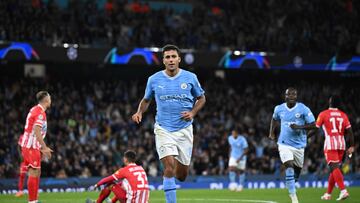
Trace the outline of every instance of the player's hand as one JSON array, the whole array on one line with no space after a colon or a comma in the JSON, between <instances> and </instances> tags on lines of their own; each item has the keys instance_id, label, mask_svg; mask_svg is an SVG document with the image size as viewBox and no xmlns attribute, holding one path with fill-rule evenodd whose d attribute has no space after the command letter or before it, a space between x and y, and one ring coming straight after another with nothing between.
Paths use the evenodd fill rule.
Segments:
<instances>
[{"instance_id":1,"label":"player's hand","mask_svg":"<svg viewBox=\"0 0 360 203\"><path fill-rule=\"evenodd\" d=\"M53 150L46 146L40 149L40 150L42 154L45 158L46 159L50 159L51 158L51 154L53 151Z\"/></svg>"},{"instance_id":2,"label":"player's hand","mask_svg":"<svg viewBox=\"0 0 360 203\"><path fill-rule=\"evenodd\" d=\"M275 133L271 133L270 132L269 137L271 140L275 140Z\"/></svg>"},{"instance_id":3,"label":"player's hand","mask_svg":"<svg viewBox=\"0 0 360 203\"><path fill-rule=\"evenodd\" d=\"M193 119L194 115L191 111L183 111L185 112L181 112L181 116L183 120L184 119L186 121L191 121Z\"/></svg>"},{"instance_id":4,"label":"player's hand","mask_svg":"<svg viewBox=\"0 0 360 203\"><path fill-rule=\"evenodd\" d=\"M349 147L346 152L349 158L351 158L354 151L354 147Z\"/></svg>"},{"instance_id":5,"label":"player's hand","mask_svg":"<svg viewBox=\"0 0 360 203\"><path fill-rule=\"evenodd\" d=\"M142 121L142 114L138 112L132 115L132 120L138 124Z\"/></svg>"},{"instance_id":6,"label":"player's hand","mask_svg":"<svg viewBox=\"0 0 360 203\"><path fill-rule=\"evenodd\" d=\"M300 129L302 128L298 125L294 124L290 124L290 126L293 130Z\"/></svg>"}]
</instances>

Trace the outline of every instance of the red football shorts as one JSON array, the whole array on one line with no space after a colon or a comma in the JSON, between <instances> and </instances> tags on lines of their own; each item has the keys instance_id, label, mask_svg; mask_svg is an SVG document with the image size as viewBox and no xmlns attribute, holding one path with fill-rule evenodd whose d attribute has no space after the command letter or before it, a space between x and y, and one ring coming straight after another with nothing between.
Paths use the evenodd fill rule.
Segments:
<instances>
[{"instance_id":1,"label":"red football shorts","mask_svg":"<svg viewBox=\"0 0 360 203\"><path fill-rule=\"evenodd\" d=\"M41 168L41 154L40 150L36 149L22 147L22 152L23 162L25 166L26 167L37 168Z\"/></svg>"},{"instance_id":2,"label":"red football shorts","mask_svg":"<svg viewBox=\"0 0 360 203\"><path fill-rule=\"evenodd\" d=\"M327 163L327 164L334 163L339 163L341 162L345 151L343 150L327 150L324 152Z\"/></svg>"},{"instance_id":3,"label":"red football shorts","mask_svg":"<svg viewBox=\"0 0 360 203\"><path fill-rule=\"evenodd\" d=\"M114 193L118 200L119 199L126 200L126 191L121 187L121 183L119 184L114 184L111 188L112 192Z\"/></svg>"}]
</instances>

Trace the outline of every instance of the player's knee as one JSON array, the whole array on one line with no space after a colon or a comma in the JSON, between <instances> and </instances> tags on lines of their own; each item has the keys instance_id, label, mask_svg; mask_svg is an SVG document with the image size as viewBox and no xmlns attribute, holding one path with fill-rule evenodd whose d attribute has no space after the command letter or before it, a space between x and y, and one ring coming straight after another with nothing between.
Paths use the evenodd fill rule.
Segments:
<instances>
[{"instance_id":1,"label":"player's knee","mask_svg":"<svg viewBox=\"0 0 360 203\"><path fill-rule=\"evenodd\" d=\"M33 168L29 168L29 172L28 170L29 176L36 177L40 177L40 173L41 173L40 169Z\"/></svg>"},{"instance_id":2,"label":"player's knee","mask_svg":"<svg viewBox=\"0 0 360 203\"><path fill-rule=\"evenodd\" d=\"M288 168L294 168L294 166L293 161L288 161L284 163L285 167Z\"/></svg>"},{"instance_id":3,"label":"player's knee","mask_svg":"<svg viewBox=\"0 0 360 203\"><path fill-rule=\"evenodd\" d=\"M170 166L165 167L164 170L164 175L167 177L173 177L175 173L174 172L174 167L170 165Z\"/></svg>"},{"instance_id":4,"label":"player's knee","mask_svg":"<svg viewBox=\"0 0 360 203\"><path fill-rule=\"evenodd\" d=\"M186 180L187 174L177 174L176 177L180 182L184 182Z\"/></svg>"}]
</instances>

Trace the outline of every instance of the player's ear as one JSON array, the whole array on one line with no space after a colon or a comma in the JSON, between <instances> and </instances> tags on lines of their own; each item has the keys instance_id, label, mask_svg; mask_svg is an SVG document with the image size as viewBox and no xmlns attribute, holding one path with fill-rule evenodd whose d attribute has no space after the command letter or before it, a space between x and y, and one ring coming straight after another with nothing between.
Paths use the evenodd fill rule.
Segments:
<instances>
[{"instance_id":1,"label":"player's ear","mask_svg":"<svg viewBox=\"0 0 360 203\"><path fill-rule=\"evenodd\" d=\"M180 63L181 61L181 57L179 56L178 62Z\"/></svg>"}]
</instances>

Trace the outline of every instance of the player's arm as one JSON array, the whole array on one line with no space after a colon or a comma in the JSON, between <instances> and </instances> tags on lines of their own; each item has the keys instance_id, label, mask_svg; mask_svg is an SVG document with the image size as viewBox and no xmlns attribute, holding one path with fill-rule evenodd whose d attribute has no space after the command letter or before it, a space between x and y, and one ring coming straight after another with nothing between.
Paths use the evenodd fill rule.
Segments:
<instances>
[{"instance_id":1,"label":"player's arm","mask_svg":"<svg viewBox=\"0 0 360 203\"><path fill-rule=\"evenodd\" d=\"M279 121L278 121L273 118L272 118L270 123L269 138L273 140L274 140L276 136L275 135L275 130L279 125Z\"/></svg>"},{"instance_id":2,"label":"player's arm","mask_svg":"<svg viewBox=\"0 0 360 203\"><path fill-rule=\"evenodd\" d=\"M237 162L239 162L243 157L247 155L249 150L247 149L249 148L245 148L242 155L238 158Z\"/></svg>"},{"instance_id":3,"label":"player's arm","mask_svg":"<svg viewBox=\"0 0 360 203\"><path fill-rule=\"evenodd\" d=\"M41 126L37 125L34 125L34 131L37 141L39 142L41 147L40 150L45 157L49 159L51 158L51 152L53 152L45 143L41 134Z\"/></svg>"},{"instance_id":4,"label":"player's arm","mask_svg":"<svg viewBox=\"0 0 360 203\"><path fill-rule=\"evenodd\" d=\"M137 123L139 124L140 123L142 119L142 115L148 108L150 104L151 100L149 99L147 99L143 98L140 102L136 113L132 116L132 120Z\"/></svg>"},{"instance_id":5,"label":"player's arm","mask_svg":"<svg viewBox=\"0 0 360 203\"><path fill-rule=\"evenodd\" d=\"M305 130L316 130L318 129L315 124L315 122L314 122L307 124L303 125L291 124L290 127L294 130L300 129Z\"/></svg>"},{"instance_id":6,"label":"player's arm","mask_svg":"<svg viewBox=\"0 0 360 203\"><path fill-rule=\"evenodd\" d=\"M105 184L108 184L114 182L116 180L114 176L115 175L111 175L102 179L97 183L95 184L95 188Z\"/></svg>"},{"instance_id":7,"label":"player's arm","mask_svg":"<svg viewBox=\"0 0 360 203\"><path fill-rule=\"evenodd\" d=\"M350 147L348 148L346 152L347 152L347 154L351 159L352 154L354 151L354 137L353 132L351 127L350 127L346 129L345 130L345 136L349 138Z\"/></svg>"},{"instance_id":8,"label":"player's arm","mask_svg":"<svg viewBox=\"0 0 360 203\"><path fill-rule=\"evenodd\" d=\"M190 111L186 111L181 113L183 119L189 121L193 119L200 109L204 106L206 102L206 98L204 94L200 96L198 96L196 101L192 110Z\"/></svg>"}]
</instances>

